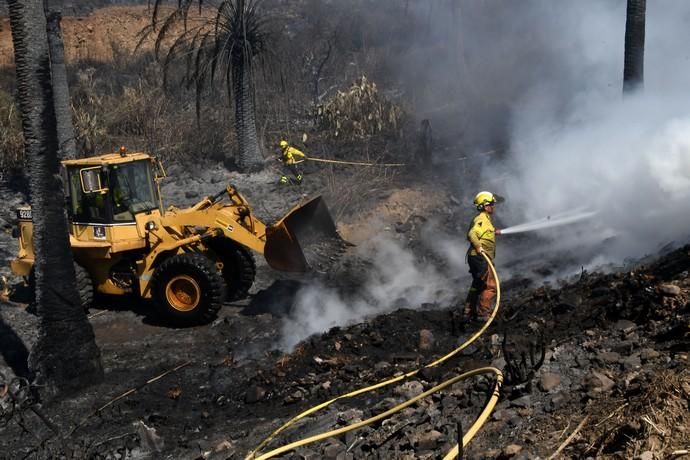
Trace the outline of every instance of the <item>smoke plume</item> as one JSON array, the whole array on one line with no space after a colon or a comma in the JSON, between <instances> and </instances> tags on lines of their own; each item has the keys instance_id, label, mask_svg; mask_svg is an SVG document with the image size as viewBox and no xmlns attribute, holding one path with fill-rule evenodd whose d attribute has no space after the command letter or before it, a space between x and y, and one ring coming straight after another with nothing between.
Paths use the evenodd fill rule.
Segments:
<instances>
[{"instance_id":1,"label":"smoke plume","mask_svg":"<svg viewBox=\"0 0 690 460\"><path fill-rule=\"evenodd\" d=\"M399 243L387 237L378 236L357 250L372 263L367 271L363 285L356 286L353 292L344 293L332 288L317 284L310 284L301 289L296 296L292 311L282 326L281 347L289 349L301 340L311 335L334 327L349 324L367 317L386 313L401 307L416 308L425 303L451 302L455 292L449 279L444 276L433 266L422 263L411 251L403 249Z\"/></svg>"},{"instance_id":2,"label":"smoke plume","mask_svg":"<svg viewBox=\"0 0 690 460\"><path fill-rule=\"evenodd\" d=\"M532 220L554 213L585 207L599 213L589 225L590 233L578 242L584 247L600 245L606 240L600 255L613 262L650 253L686 242L690 233L690 109L687 85L690 69L685 41L690 38L686 23L690 15L690 3L679 1L648 4L645 79L644 89L634 94L622 95L622 80L624 21L624 2L589 1L577 3L577 21L563 24L561 39L570 52L563 53L564 67L580 75L581 81L567 92L553 91L553 87L536 85L522 97L512 110L512 126L511 151L505 165L506 181L503 185L513 221ZM566 232L556 232L555 243L570 236Z\"/></svg>"}]
</instances>

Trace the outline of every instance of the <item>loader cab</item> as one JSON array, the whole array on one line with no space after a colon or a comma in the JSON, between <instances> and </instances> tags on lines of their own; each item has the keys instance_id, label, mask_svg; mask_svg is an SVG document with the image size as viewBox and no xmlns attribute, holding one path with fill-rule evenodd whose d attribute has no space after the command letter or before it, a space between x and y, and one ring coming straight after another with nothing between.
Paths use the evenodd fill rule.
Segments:
<instances>
[{"instance_id":1,"label":"loader cab","mask_svg":"<svg viewBox=\"0 0 690 460\"><path fill-rule=\"evenodd\" d=\"M67 207L72 223L80 225L103 225L134 224L136 214L153 210L159 207L151 169L151 161L146 160L96 165L65 164L68 185Z\"/></svg>"}]
</instances>

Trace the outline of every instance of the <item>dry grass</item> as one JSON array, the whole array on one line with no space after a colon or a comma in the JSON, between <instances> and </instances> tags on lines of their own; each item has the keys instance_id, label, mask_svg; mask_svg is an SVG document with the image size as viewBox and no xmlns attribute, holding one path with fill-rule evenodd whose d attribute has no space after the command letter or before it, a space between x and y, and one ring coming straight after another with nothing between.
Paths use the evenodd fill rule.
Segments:
<instances>
[{"instance_id":1,"label":"dry grass","mask_svg":"<svg viewBox=\"0 0 690 460\"><path fill-rule=\"evenodd\" d=\"M385 99L379 91L375 83L362 76L349 87L348 91L340 91L327 103L317 108L317 120L322 128L334 136L347 139L360 138L381 133L388 133L402 137L401 131L404 123L405 115L401 107Z\"/></svg>"},{"instance_id":2,"label":"dry grass","mask_svg":"<svg viewBox=\"0 0 690 460\"><path fill-rule=\"evenodd\" d=\"M658 459L673 458L673 453L688 449L690 445L690 419L688 415L690 404L690 370L686 369L662 370L651 382L643 386L639 394L629 397L626 404L615 401L599 406L600 412L596 419L591 416L591 422L582 430L581 441L587 443L585 455L599 458L620 458L621 453L625 458L637 458L641 453L649 451Z\"/></svg>"},{"instance_id":3,"label":"dry grass","mask_svg":"<svg viewBox=\"0 0 690 460\"><path fill-rule=\"evenodd\" d=\"M4 91L0 90L0 174L19 168L23 165L24 157L24 144L20 121L18 112L18 108L11 95Z\"/></svg>"},{"instance_id":4,"label":"dry grass","mask_svg":"<svg viewBox=\"0 0 690 460\"><path fill-rule=\"evenodd\" d=\"M342 174L342 166L330 166L327 173L327 190L326 197L335 221L342 221L345 216L360 214L367 210L368 203L374 201L377 196L391 189L391 185L397 173L395 168L380 167L376 166L368 167L352 167L348 174Z\"/></svg>"}]
</instances>

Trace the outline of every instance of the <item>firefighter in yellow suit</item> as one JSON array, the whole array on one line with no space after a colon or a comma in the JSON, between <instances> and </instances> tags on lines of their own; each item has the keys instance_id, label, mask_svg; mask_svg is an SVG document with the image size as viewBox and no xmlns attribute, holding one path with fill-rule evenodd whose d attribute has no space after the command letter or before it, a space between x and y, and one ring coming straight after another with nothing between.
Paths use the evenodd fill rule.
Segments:
<instances>
[{"instance_id":1,"label":"firefighter in yellow suit","mask_svg":"<svg viewBox=\"0 0 690 460\"><path fill-rule=\"evenodd\" d=\"M286 167L292 174L296 183L300 184L303 180L303 176L302 172L297 165L301 163L306 159L306 155L298 149L290 146L286 140L281 140L280 143L281 155L280 159ZM283 174L280 179L280 184L286 184L290 181L287 175Z\"/></svg>"},{"instance_id":2,"label":"firefighter in yellow suit","mask_svg":"<svg viewBox=\"0 0 690 460\"><path fill-rule=\"evenodd\" d=\"M473 219L467 234L470 245L468 251L467 258L473 280L464 305L463 314L466 320L477 318L482 321L488 319L492 309L492 302L496 294L496 281L483 254L487 256L493 262L496 251L496 236L501 232L495 229L491 219L497 200L491 192L481 191L474 199L474 204L479 212Z\"/></svg>"}]
</instances>

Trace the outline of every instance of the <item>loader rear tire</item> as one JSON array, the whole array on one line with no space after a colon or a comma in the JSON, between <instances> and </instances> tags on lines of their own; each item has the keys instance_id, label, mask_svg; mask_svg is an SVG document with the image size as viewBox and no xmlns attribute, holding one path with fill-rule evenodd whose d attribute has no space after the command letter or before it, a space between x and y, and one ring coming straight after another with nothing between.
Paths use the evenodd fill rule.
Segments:
<instances>
[{"instance_id":1,"label":"loader rear tire","mask_svg":"<svg viewBox=\"0 0 690 460\"><path fill-rule=\"evenodd\" d=\"M174 325L184 327L207 323L215 319L223 303L225 283L211 260L200 253L183 253L171 257L161 263L154 273L152 279L152 292L154 302L160 314L168 321Z\"/></svg>"},{"instance_id":2,"label":"loader rear tire","mask_svg":"<svg viewBox=\"0 0 690 460\"><path fill-rule=\"evenodd\" d=\"M74 265L76 277L76 285L82 307L86 312L93 305L94 295L94 289L93 282L91 277L84 267L75 262Z\"/></svg>"},{"instance_id":3,"label":"loader rear tire","mask_svg":"<svg viewBox=\"0 0 690 460\"><path fill-rule=\"evenodd\" d=\"M254 283L256 272L256 264L253 253L248 249L226 238L213 239L210 246L223 263L222 275L227 285L227 301L234 301L246 298L249 291Z\"/></svg>"}]
</instances>

